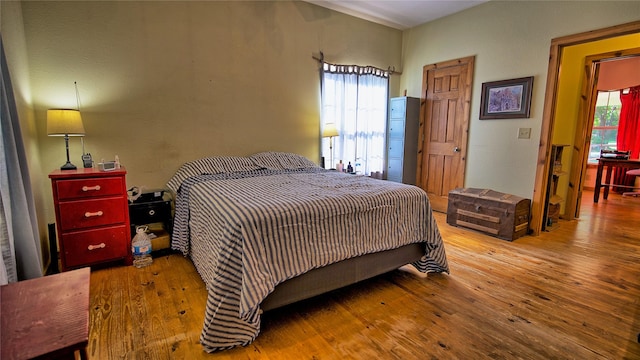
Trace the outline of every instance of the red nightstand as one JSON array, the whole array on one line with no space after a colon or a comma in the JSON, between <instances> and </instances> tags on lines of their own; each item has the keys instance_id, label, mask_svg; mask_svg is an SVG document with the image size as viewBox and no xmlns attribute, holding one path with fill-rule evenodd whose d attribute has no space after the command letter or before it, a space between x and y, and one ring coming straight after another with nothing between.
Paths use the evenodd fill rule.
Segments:
<instances>
[{"instance_id":1,"label":"red nightstand","mask_svg":"<svg viewBox=\"0 0 640 360\"><path fill-rule=\"evenodd\" d=\"M90 168L72 170L56 170L49 174L52 184L62 271L121 259L128 265L132 264L131 243L127 193L126 189L125 168L109 171L101 171Z\"/></svg>"}]
</instances>

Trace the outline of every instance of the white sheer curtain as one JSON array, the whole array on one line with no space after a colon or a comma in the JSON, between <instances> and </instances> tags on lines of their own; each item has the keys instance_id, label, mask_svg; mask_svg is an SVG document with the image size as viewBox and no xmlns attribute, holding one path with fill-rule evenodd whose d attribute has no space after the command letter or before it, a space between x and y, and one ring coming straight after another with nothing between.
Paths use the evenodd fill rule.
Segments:
<instances>
[{"instance_id":1,"label":"white sheer curtain","mask_svg":"<svg viewBox=\"0 0 640 360\"><path fill-rule=\"evenodd\" d=\"M322 85L322 124L334 123L340 135L333 139L333 157L329 151L329 139L323 140L322 154L326 160L333 158L334 164L325 163L325 167L334 169L341 159L346 169L349 161L357 172L365 174L384 170L388 92L388 73L380 69L350 65L334 65L323 62Z\"/></svg>"},{"instance_id":2,"label":"white sheer curtain","mask_svg":"<svg viewBox=\"0 0 640 360\"><path fill-rule=\"evenodd\" d=\"M2 139L0 145L0 284L38 277L42 276L42 265L40 241L36 218L35 205L33 198L25 151L20 129L15 101L2 41L0 36L0 57L1 61L0 82L0 134Z\"/></svg>"}]
</instances>

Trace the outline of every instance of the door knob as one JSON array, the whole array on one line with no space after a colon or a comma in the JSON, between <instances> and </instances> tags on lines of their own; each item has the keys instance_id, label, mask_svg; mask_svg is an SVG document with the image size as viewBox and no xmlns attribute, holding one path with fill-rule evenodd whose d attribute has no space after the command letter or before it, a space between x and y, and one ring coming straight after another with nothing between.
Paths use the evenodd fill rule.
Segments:
<instances>
[{"instance_id":1,"label":"door knob","mask_svg":"<svg viewBox=\"0 0 640 360\"><path fill-rule=\"evenodd\" d=\"M456 152L460 152L460 148L456 146L457 147L454 147L453 151Z\"/></svg>"}]
</instances>

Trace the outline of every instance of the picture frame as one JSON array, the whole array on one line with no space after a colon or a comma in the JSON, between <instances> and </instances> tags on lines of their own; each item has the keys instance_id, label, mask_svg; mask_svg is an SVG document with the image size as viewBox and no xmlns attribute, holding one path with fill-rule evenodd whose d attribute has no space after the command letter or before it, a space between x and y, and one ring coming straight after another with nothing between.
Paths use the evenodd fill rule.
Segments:
<instances>
[{"instance_id":1,"label":"picture frame","mask_svg":"<svg viewBox=\"0 0 640 360\"><path fill-rule=\"evenodd\" d=\"M481 95L481 106L479 119L504 119L529 118L532 94L533 76L527 77L483 83Z\"/></svg>"}]
</instances>

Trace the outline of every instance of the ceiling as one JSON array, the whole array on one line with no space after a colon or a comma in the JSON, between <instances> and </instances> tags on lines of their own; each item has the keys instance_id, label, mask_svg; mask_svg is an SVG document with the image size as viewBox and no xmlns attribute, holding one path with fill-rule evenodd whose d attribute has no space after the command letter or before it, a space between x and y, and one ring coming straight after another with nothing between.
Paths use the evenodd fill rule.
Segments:
<instances>
[{"instance_id":1,"label":"ceiling","mask_svg":"<svg viewBox=\"0 0 640 360\"><path fill-rule=\"evenodd\" d=\"M304 0L310 3L370 21L401 30L407 29L466 9L483 3L490 0L366 0Z\"/></svg>"}]
</instances>

